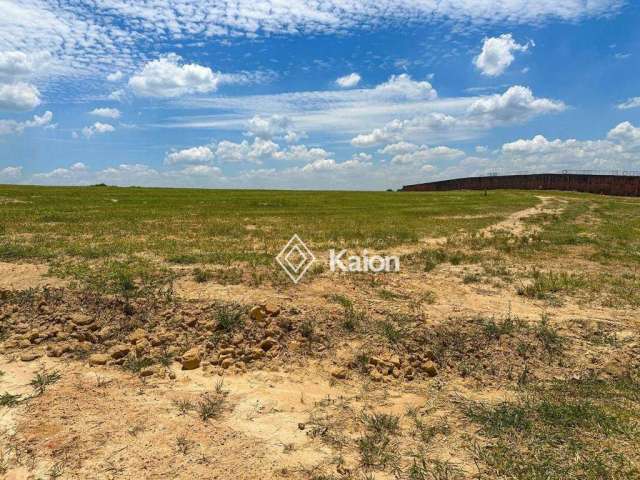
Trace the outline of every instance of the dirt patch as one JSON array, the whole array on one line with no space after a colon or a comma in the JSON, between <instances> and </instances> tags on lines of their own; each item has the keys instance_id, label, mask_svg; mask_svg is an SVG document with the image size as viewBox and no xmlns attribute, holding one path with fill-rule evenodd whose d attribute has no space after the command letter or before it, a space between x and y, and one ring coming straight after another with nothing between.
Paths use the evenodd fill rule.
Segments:
<instances>
[{"instance_id":1,"label":"dirt patch","mask_svg":"<svg viewBox=\"0 0 640 480\"><path fill-rule=\"evenodd\" d=\"M0 289L21 290L31 288L54 287L59 287L64 286L66 282L58 278L48 276L49 272L49 266L42 264L12 263L0 262Z\"/></svg>"}]
</instances>

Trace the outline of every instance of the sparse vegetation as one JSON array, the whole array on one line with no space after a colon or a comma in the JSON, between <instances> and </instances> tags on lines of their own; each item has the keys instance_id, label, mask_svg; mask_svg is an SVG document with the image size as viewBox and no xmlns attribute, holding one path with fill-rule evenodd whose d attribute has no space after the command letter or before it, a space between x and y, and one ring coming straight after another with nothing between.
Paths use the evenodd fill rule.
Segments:
<instances>
[{"instance_id":1,"label":"sparse vegetation","mask_svg":"<svg viewBox=\"0 0 640 480\"><path fill-rule=\"evenodd\" d=\"M56 383L60 380L61 376L59 372L54 370L50 372L46 370L40 370L30 382L29 385L33 388L35 395L41 395L45 393L47 387Z\"/></svg>"},{"instance_id":2,"label":"sparse vegetation","mask_svg":"<svg viewBox=\"0 0 640 480\"><path fill-rule=\"evenodd\" d=\"M111 476L122 476L125 459L114 446L123 437L137 448L151 437L138 403L167 431L168 449L188 472L251 442L252 432L244 423L266 429L288 422L282 432L297 428L304 434L282 440L276 456L294 462L311 444L331 452L317 469L277 466L277 475L315 479L363 479L436 480L471 478L539 480L587 480L639 478L637 328L627 320L640 302L637 247L637 201L552 193L547 203L558 211L522 219L516 232L482 230L539 201L533 192L492 192L486 197L476 192L411 196L315 192L222 192L121 189L39 189L8 187L7 193L32 204L6 203L0 211L0 260L22 264L48 263L51 275L71 281L59 288L0 289L0 342L14 363L6 366L0 405L18 416L36 403L51 426L85 442L87 427L78 428L79 415L58 420L70 400L96 418L95 436L115 454L99 466ZM319 261L295 287L272 261L294 228L316 254L337 245L356 251L403 252L401 275L333 274ZM89 382L84 375L47 392L60 377L58 371L40 371L31 382L34 395L19 395L5 379L16 369L31 369L38 363L73 362L72 376L91 364ZM105 434L104 398L130 417L122 435ZM235 378L215 383L200 397L188 383L194 377L202 385L221 375ZM238 409L226 390L246 374ZM58 460L45 449L44 477ZM77 466L65 462L63 476L78 476ZM242 442L226 434L231 421L241 434ZM136 376L103 372L117 365ZM484 401L459 400L461 391ZM50 428L32 415L33 428ZM410 404L405 416L397 416L397 407ZM104 194L118 199L104 209ZM223 433L219 443L201 441ZM89 217L76 203L95 211ZM95 446L97 459L107 447ZM624 226L616 227L614 211Z\"/></svg>"},{"instance_id":3,"label":"sparse vegetation","mask_svg":"<svg viewBox=\"0 0 640 480\"><path fill-rule=\"evenodd\" d=\"M467 405L464 410L469 419L479 425L482 434L493 440L490 446L475 445L473 452L483 475L502 478L597 479L636 478L640 473L636 463L622 452L631 452L638 449L638 427L637 419L640 390L636 382L628 379L609 381L588 378L583 380L561 381L532 386L515 401L492 405L473 403Z\"/></svg>"}]
</instances>

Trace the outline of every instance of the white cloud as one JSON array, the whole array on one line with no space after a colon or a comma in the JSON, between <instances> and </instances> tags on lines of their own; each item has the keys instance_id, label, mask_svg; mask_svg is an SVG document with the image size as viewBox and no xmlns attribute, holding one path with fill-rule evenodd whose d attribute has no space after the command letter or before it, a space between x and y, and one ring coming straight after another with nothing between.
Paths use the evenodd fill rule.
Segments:
<instances>
[{"instance_id":1,"label":"white cloud","mask_svg":"<svg viewBox=\"0 0 640 480\"><path fill-rule=\"evenodd\" d=\"M437 98L437 93L429 81L414 81L409 74L401 74L399 75L392 75L389 80L375 87L374 91L382 96L395 99L416 100L433 100Z\"/></svg>"},{"instance_id":2,"label":"white cloud","mask_svg":"<svg viewBox=\"0 0 640 480\"><path fill-rule=\"evenodd\" d=\"M179 172L182 174L189 176L206 176L204 177L213 176L220 176L222 173L220 168L214 166L208 165L189 165Z\"/></svg>"},{"instance_id":3,"label":"white cloud","mask_svg":"<svg viewBox=\"0 0 640 480\"><path fill-rule=\"evenodd\" d=\"M210 42L213 37L266 37L276 35L342 34L347 31L394 27L408 23L428 25L446 22L457 28L462 25L467 29L485 28L489 25L516 24L540 25L550 21L578 21L584 18L615 14L627 3L623 0L583 0L559 1L509 0L501 2L478 0L421 1L417 0L367 0L346 2L341 0L310 1L296 0L285 4L278 0L239 0L235 1L203 0L188 2L181 0L103 0L96 2L29 0L2 0L0 4L0 50L30 52L45 50L51 53L58 73L65 74L99 72L105 76L116 67L127 70L144 60L142 46L153 45L158 47L178 41Z\"/></svg>"},{"instance_id":4,"label":"white cloud","mask_svg":"<svg viewBox=\"0 0 640 480\"><path fill-rule=\"evenodd\" d=\"M417 150L409 153L399 154L395 156L391 159L392 164L410 164L430 162L436 160L450 160L464 157L466 152L445 146L439 146L431 148L423 146Z\"/></svg>"},{"instance_id":5,"label":"white cloud","mask_svg":"<svg viewBox=\"0 0 640 480\"><path fill-rule=\"evenodd\" d=\"M633 126L630 122L626 121L626 122L621 123L608 132L607 138L613 141L629 145L636 145L640 144L640 127Z\"/></svg>"},{"instance_id":6,"label":"white cloud","mask_svg":"<svg viewBox=\"0 0 640 480\"><path fill-rule=\"evenodd\" d=\"M22 82L10 84L0 84L0 110L19 111L23 111L32 110L41 104L40 94L37 88L30 84Z\"/></svg>"},{"instance_id":7,"label":"white cloud","mask_svg":"<svg viewBox=\"0 0 640 480\"><path fill-rule=\"evenodd\" d=\"M284 151L273 152L273 158L277 160L307 162L314 162L319 160L323 160L331 156L331 154L322 148L316 147L309 148L305 145L294 145Z\"/></svg>"},{"instance_id":8,"label":"white cloud","mask_svg":"<svg viewBox=\"0 0 640 480\"><path fill-rule=\"evenodd\" d=\"M361 76L356 72L340 77L335 81L338 86L342 88L352 88L358 85L361 80Z\"/></svg>"},{"instance_id":9,"label":"white cloud","mask_svg":"<svg viewBox=\"0 0 640 480\"><path fill-rule=\"evenodd\" d=\"M144 65L140 71L130 78L128 85L136 95L144 97L155 97L166 98L198 93L208 93L216 90L221 80L220 74L213 72L211 68L196 64L182 64L182 58L175 54L170 54L157 60L152 61Z\"/></svg>"},{"instance_id":10,"label":"white cloud","mask_svg":"<svg viewBox=\"0 0 640 480\"><path fill-rule=\"evenodd\" d=\"M122 89L119 89L112 92L112 93L108 95L108 99L117 101L122 102L126 96L126 92Z\"/></svg>"},{"instance_id":11,"label":"white cloud","mask_svg":"<svg viewBox=\"0 0 640 480\"><path fill-rule=\"evenodd\" d=\"M269 95L220 96L172 101L174 107L188 109L209 109L224 112L224 115L214 114L191 117L186 115L153 126L168 128L198 128L222 131L245 132L251 118L258 117L263 120L271 116L286 117L297 130L328 137L339 142L351 140L355 147L368 147L379 144L406 141L431 144L472 139L496 125L522 123L536 116L561 111L567 107L560 101L535 97L529 88L516 86L507 90L501 95L457 97L439 97L429 82L415 81L407 76L395 76L374 88L341 90L293 92ZM288 134L290 143L295 143L305 136Z\"/></svg>"},{"instance_id":12,"label":"white cloud","mask_svg":"<svg viewBox=\"0 0 640 480\"><path fill-rule=\"evenodd\" d=\"M96 108L90 112L89 111L90 115L106 118L117 119L121 117L121 113L118 109L114 108Z\"/></svg>"},{"instance_id":13,"label":"white cloud","mask_svg":"<svg viewBox=\"0 0 640 480\"><path fill-rule=\"evenodd\" d=\"M176 164L180 163L195 164L205 164L211 162L214 158L214 153L209 146L199 146L168 153L165 158L165 164Z\"/></svg>"},{"instance_id":14,"label":"white cloud","mask_svg":"<svg viewBox=\"0 0 640 480\"><path fill-rule=\"evenodd\" d=\"M264 160L270 157L279 150L279 146L272 141L256 137L252 143L245 140L240 143L235 143L230 141L224 140L218 143L215 150L215 158L221 162L232 163L245 162L260 163Z\"/></svg>"},{"instance_id":15,"label":"white cloud","mask_svg":"<svg viewBox=\"0 0 640 480\"><path fill-rule=\"evenodd\" d=\"M640 129L627 122L623 122L609 131L606 139L589 140L561 139L549 140L540 134L530 139L520 139L503 145L501 149L501 162L515 169L534 169L540 171L559 171L563 169L594 170L638 170L640 166L638 159L640 151Z\"/></svg>"},{"instance_id":16,"label":"white cloud","mask_svg":"<svg viewBox=\"0 0 640 480\"><path fill-rule=\"evenodd\" d=\"M502 94L497 94L481 98L473 102L468 111L468 116L479 118L483 121L487 121L494 125L503 123L516 122L516 123L525 121L532 117L539 115L560 112L566 109L564 102L543 98L536 98L529 88L521 86L512 86L507 91Z\"/></svg>"},{"instance_id":17,"label":"white cloud","mask_svg":"<svg viewBox=\"0 0 640 480\"><path fill-rule=\"evenodd\" d=\"M35 70L33 58L22 52L16 51L0 51L0 77L6 77L13 78L32 74Z\"/></svg>"},{"instance_id":18,"label":"white cloud","mask_svg":"<svg viewBox=\"0 0 640 480\"><path fill-rule=\"evenodd\" d=\"M23 133L25 129L31 128L44 127L50 125L53 118L52 112L46 111L43 115L39 116L35 115L32 120L22 122L18 122L13 120L0 120L0 136L4 135L19 134Z\"/></svg>"},{"instance_id":19,"label":"white cloud","mask_svg":"<svg viewBox=\"0 0 640 480\"><path fill-rule=\"evenodd\" d=\"M287 116L279 115L273 115L265 117L264 116L256 115L249 120L248 125L248 132L252 135L267 139L271 139L279 135L285 134L289 129L291 125L291 120Z\"/></svg>"},{"instance_id":20,"label":"white cloud","mask_svg":"<svg viewBox=\"0 0 640 480\"><path fill-rule=\"evenodd\" d=\"M122 72L118 70L118 71L108 74L106 78L108 82L117 82L121 80L125 76Z\"/></svg>"},{"instance_id":21,"label":"white cloud","mask_svg":"<svg viewBox=\"0 0 640 480\"><path fill-rule=\"evenodd\" d=\"M523 52L528 50L529 46L533 46L532 42L524 44L519 44L513 39L512 34L509 33L498 36L500 37L485 38L483 44L482 51L474 60L475 66L480 70L482 74L489 76L498 76L504 73L504 72L514 60L513 52Z\"/></svg>"},{"instance_id":22,"label":"white cloud","mask_svg":"<svg viewBox=\"0 0 640 480\"><path fill-rule=\"evenodd\" d=\"M397 139L397 133L394 132L398 130L397 126L401 124L397 120L382 128L377 128L368 133L358 135L351 140L351 144L355 147L370 147L379 144L393 141Z\"/></svg>"},{"instance_id":23,"label":"white cloud","mask_svg":"<svg viewBox=\"0 0 640 480\"><path fill-rule=\"evenodd\" d=\"M16 179L22 176L23 167L19 166L9 166L0 170L0 179Z\"/></svg>"},{"instance_id":24,"label":"white cloud","mask_svg":"<svg viewBox=\"0 0 640 480\"><path fill-rule=\"evenodd\" d=\"M419 147L413 143L407 142L399 142L397 143L389 144L378 152L384 155L393 155L393 156L406 153L415 152Z\"/></svg>"},{"instance_id":25,"label":"white cloud","mask_svg":"<svg viewBox=\"0 0 640 480\"><path fill-rule=\"evenodd\" d=\"M308 173L335 172L341 172L347 170L353 170L371 167L371 164L367 161L356 158L342 162L337 162L332 159L319 159L305 165L299 169L302 172Z\"/></svg>"},{"instance_id":26,"label":"white cloud","mask_svg":"<svg viewBox=\"0 0 640 480\"><path fill-rule=\"evenodd\" d=\"M114 125L97 122L92 125L85 127L81 130L82 134L87 138L90 138L97 134L109 133L115 131Z\"/></svg>"},{"instance_id":27,"label":"white cloud","mask_svg":"<svg viewBox=\"0 0 640 480\"><path fill-rule=\"evenodd\" d=\"M635 108L640 108L640 97L633 97L617 105L617 108L623 110Z\"/></svg>"}]
</instances>

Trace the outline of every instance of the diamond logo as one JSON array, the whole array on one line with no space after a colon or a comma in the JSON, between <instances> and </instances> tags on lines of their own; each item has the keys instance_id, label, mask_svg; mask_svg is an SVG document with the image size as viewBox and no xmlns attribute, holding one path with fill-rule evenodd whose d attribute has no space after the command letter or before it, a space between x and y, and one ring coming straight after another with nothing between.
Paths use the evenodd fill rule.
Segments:
<instances>
[{"instance_id":1,"label":"diamond logo","mask_svg":"<svg viewBox=\"0 0 640 480\"><path fill-rule=\"evenodd\" d=\"M316 259L312 252L308 248L296 233L295 233L285 246L275 258L278 263L293 282L297 284Z\"/></svg>"}]
</instances>

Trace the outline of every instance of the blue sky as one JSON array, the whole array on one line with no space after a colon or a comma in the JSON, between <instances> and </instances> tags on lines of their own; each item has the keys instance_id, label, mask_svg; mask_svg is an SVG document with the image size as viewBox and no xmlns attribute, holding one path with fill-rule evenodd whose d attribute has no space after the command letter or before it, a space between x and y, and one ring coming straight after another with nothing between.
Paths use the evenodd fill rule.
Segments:
<instances>
[{"instance_id":1,"label":"blue sky","mask_svg":"<svg viewBox=\"0 0 640 480\"><path fill-rule=\"evenodd\" d=\"M363 1L261 0L95 0L0 0L0 183L79 185L102 182L119 185L278 188L385 189L423 181L494 172L584 170L640 171L640 4L623 0L502 0L367 0Z\"/></svg>"}]
</instances>

